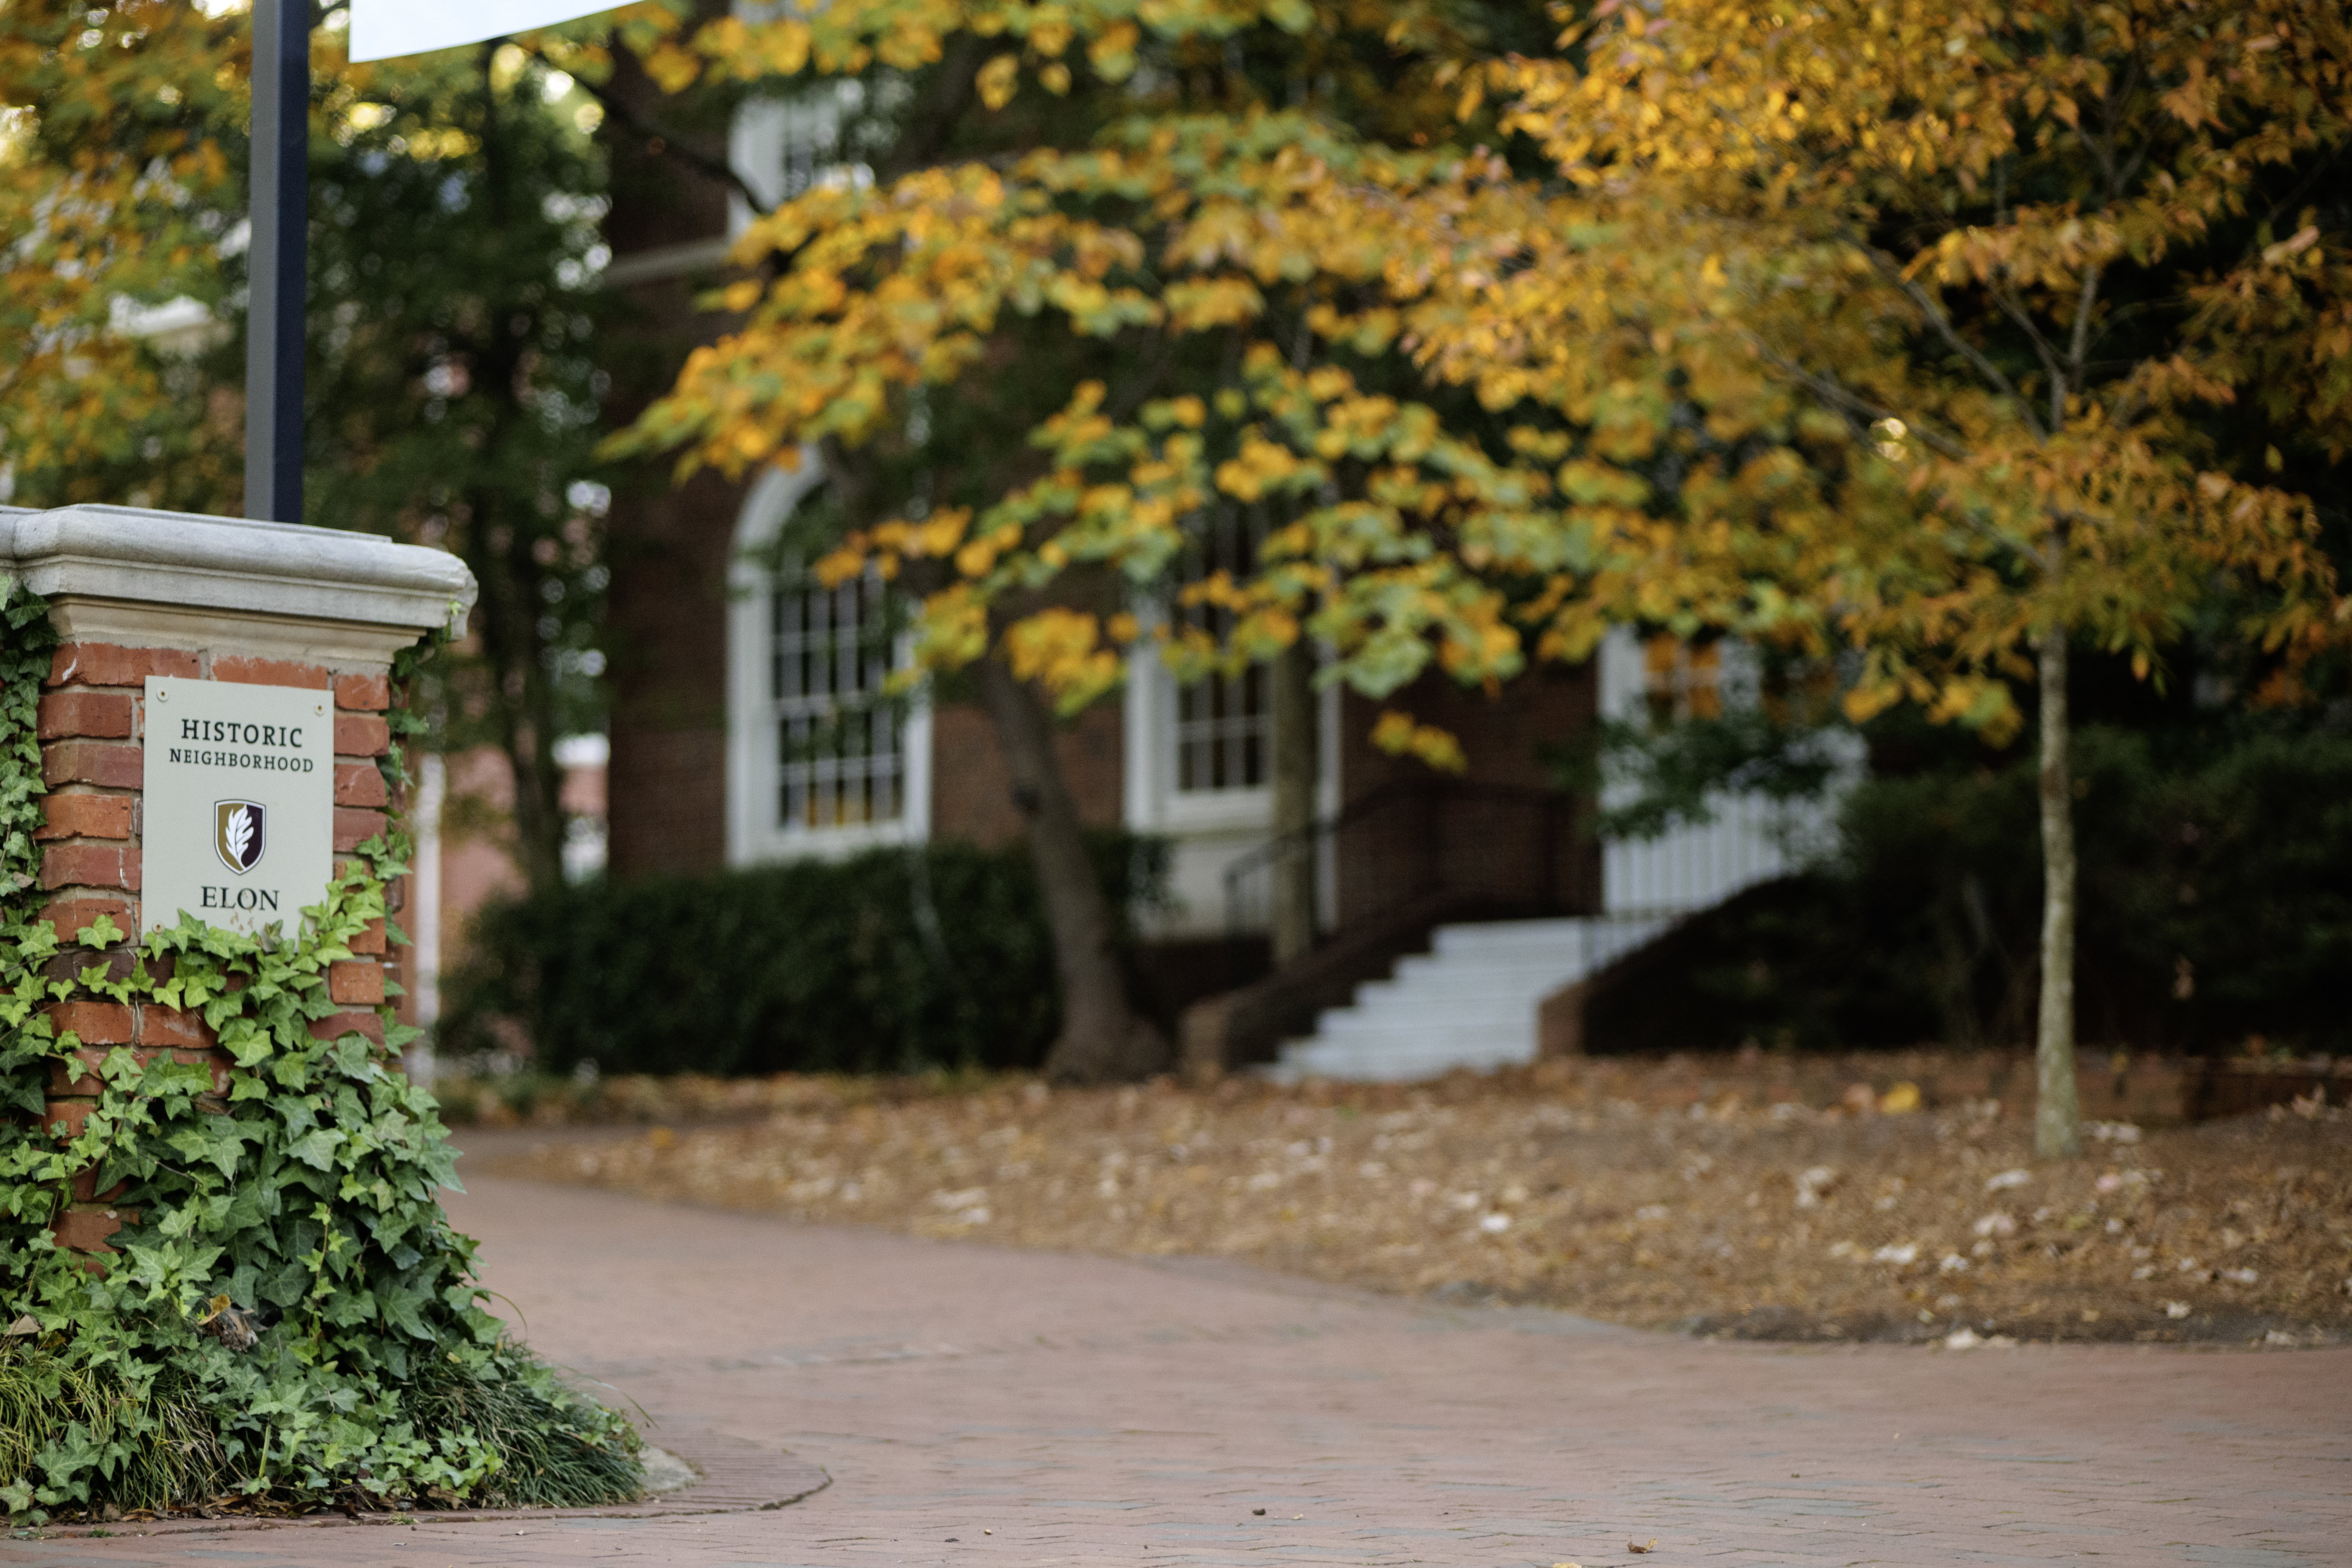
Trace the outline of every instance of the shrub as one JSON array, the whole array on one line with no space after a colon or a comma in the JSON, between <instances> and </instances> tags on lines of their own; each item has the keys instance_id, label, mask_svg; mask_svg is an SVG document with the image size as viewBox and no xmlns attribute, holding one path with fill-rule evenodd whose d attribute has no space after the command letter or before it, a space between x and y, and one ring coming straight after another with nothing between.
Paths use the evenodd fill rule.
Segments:
<instances>
[{"instance_id":1,"label":"shrub","mask_svg":"<svg viewBox=\"0 0 2352 1568\"><path fill-rule=\"evenodd\" d=\"M2085 726L2074 747L2080 866L2078 1026L2084 1042L2130 1049L2221 1050L2260 1037L2270 1046L2341 1054L2352 1050L2343 978L2352 972L2352 737L2322 725L2295 730L2252 726L2189 746L2118 727ZM1839 855L1819 869L1697 917L1678 936L1673 982L1616 988L1593 1002L1586 1029L1601 1048L1732 1047L1745 1038L1824 1050L1937 1041L1955 1047L2013 1047L2031 1039L2038 990L2042 887L2034 760L2026 756L1999 767L1944 767L1863 782L1844 803Z\"/></svg>"},{"instance_id":2,"label":"shrub","mask_svg":"<svg viewBox=\"0 0 2352 1568\"><path fill-rule=\"evenodd\" d=\"M877 849L835 862L807 861L719 873L598 880L488 905L476 917L465 962L451 979L440 1047L456 1057L496 1051L520 1029L540 1069L561 1074L588 1063L605 1072L761 1074L786 1071L908 1072L932 1067L1030 1068L1040 1062L1059 1024L1051 938L1026 852L941 842L915 850ZM1133 911L1164 897L1166 847L1159 840L1104 833L1091 841L1098 874L1115 909Z\"/></svg>"}]
</instances>

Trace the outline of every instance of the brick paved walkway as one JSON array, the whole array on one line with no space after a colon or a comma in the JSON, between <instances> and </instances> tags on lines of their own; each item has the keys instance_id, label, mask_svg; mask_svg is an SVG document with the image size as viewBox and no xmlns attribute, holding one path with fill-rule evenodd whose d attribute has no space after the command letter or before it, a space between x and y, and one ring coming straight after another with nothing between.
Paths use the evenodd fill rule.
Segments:
<instances>
[{"instance_id":1,"label":"brick paved walkway","mask_svg":"<svg viewBox=\"0 0 2352 1568\"><path fill-rule=\"evenodd\" d=\"M695 1518L260 1530L142 1539L0 1542L0 1564L727 1564L738 1568L1063 1563L1614 1565L2108 1563L2252 1568L2352 1563L2352 1350L2251 1353L2084 1347L1941 1353L1889 1347L1800 1348L1694 1343L1542 1313L1395 1301L1234 1268L1018 1253L640 1203L609 1194L479 1178L452 1209L483 1242L490 1285L514 1300L543 1352L623 1391L670 1431L788 1447L835 1478L827 1490L782 1510Z\"/></svg>"}]
</instances>

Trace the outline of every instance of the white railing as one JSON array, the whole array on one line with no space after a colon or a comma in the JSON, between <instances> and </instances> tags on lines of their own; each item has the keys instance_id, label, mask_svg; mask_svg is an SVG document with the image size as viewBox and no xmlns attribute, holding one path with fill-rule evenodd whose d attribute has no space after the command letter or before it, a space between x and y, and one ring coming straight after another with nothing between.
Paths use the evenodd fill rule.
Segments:
<instances>
[{"instance_id":1,"label":"white railing","mask_svg":"<svg viewBox=\"0 0 2352 1568\"><path fill-rule=\"evenodd\" d=\"M1702 826L1679 826L1654 839L1607 842L1602 847L1602 907L1604 914L1668 913L1705 909L1756 884L1799 870L1832 844L1836 813L1844 791L1859 776L1862 761L1858 744L1831 791L1820 800L1781 805L1759 795L1722 795L1712 798L1713 820ZM1636 720L1643 715L1647 686L1643 646L1632 630L1619 627L1605 638L1599 654L1600 706L1604 719ZM1724 649L1718 689L1727 708L1757 700L1757 661L1744 647L1730 645ZM1625 804L1622 795L1604 790L1603 806Z\"/></svg>"}]
</instances>

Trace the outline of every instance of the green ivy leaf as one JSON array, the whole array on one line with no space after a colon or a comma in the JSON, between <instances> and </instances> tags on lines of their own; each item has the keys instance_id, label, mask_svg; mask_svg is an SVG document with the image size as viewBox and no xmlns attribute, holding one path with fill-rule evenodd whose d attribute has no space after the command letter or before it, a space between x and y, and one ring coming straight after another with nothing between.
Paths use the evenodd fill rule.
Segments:
<instances>
[{"instance_id":1,"label":"green ivy leaf","mask_svg":"<svg viewBox=\"0 0 2352 1568\"><path fill-rule=\"evenodd\" d=\"M313 1131L289 1145L288 1151L290 1155L321 1171L331 1171L335 1165L335 1154L344 1139L344 1134L335 1130L323 1128Z\"/></svg>"}]
</instances>

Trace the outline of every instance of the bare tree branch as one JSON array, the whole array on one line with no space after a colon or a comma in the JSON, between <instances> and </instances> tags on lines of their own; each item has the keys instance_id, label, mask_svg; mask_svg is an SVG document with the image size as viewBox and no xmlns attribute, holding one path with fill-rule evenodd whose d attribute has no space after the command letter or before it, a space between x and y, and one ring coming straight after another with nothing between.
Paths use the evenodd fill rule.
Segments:
<instances>
[{"instance_id":1,"label":"bare tree branch","mask_svg":"<svg viewBox=\"0 0 2352 1568\"><path fill-rule=\"evenodd\" d=\"M2046 438L2050 432L2042 426L2030 403L2021 394L2008 376L1981 352L1959 334L1931 292L1906 275L1889 256L1864 243L1861 247L1881 277L1908 297L1937 331L1937 335L2000 394L2015 403L2038 437Z\"/></svg>"},{"instance_id":2,"label":"bare tree branch","mask_svg":"<svg viewBox=\"0 0 2352 1568\"><path fill-rule=\"evenodd\" d=\"M773 209L723 157L713 157L650 117L638 113L634 108L596 83L576 75L572 79L608 113L617 119L651 148L653 143L660 142L659 155L672 156L707 177L730 186L756 215L764 216ZM553 71L562 68L537 49L519 45Z\"/></svg>"},{"instance_id":3,"label":"bare tree branch","mask_svg":"<svg viewBox=\"0 0 2352 1568\"><path fill-rule=\"evenodd\" d=\"M1988 291L2004 312L2028 337L2051 379L2053 388L2061 385L2066 378L2054 349L2038 329L2022 301L2013 291L1997 281L1988 281Z\"/></svg>"},{"instance_id":4,"label":"bare tree branch","mask_svg":"<svg viewBox=\"0 0 2352 1568\"><path fill-rule=\"evenodd\" d=\"M948 43L920 100L913 107L899 135L876 173L877 184L884 184L940 160L975 93L975 78L984 49L984 39L966 30L956 34Z\"/></svg>"},{"instance_id":5,"label":"bare tree branch","mask_svg":"<svg viewBox=\"0 0 2352 1568\"><path fill-rule=\"evenodd\" d=\"M2070 363L2074 377L2078 383L2083 376L2084 361L2089 343L2089 326L2103 272L2103 264L2093 263L2086 271L2073 326L2070 348Z\"/></svg>"},{"instance_id":6,"label":"bare tree branch","mask_svg":"<svg viewBox=\"0 0 2352 1568\"><path fill-rule=\"evenodd\" d=\"M1848 415L1861 415L1874 421L1895 420L1940 455L1957 461L1966 458L1968 450L1955 440L1914 424L1897 412L1870 401L1832 380L1804 368L1751 335L1748 340L1756 348L1762 359L1828 403ZM1866 426L1860 433L1868 434Z\"/></svg>"}]
</instances>

